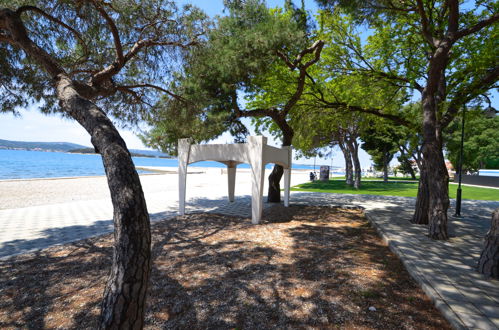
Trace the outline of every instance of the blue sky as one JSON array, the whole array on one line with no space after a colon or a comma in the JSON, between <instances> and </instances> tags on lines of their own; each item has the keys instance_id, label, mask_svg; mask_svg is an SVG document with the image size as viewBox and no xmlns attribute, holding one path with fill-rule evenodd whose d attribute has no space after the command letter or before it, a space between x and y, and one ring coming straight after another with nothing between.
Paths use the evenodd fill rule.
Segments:
<instances>
[{"instance_id":1,"label":"blue sky","mask_svg":"<svg viewBox=\"0 0 499 330\"><path fill-rule=\"evenodd\" d=\"M39 112L36 105L20 110L20 116L16 117L9 113L0 114L0 139L24 141L63 142L71 142L87 146L91 146L90 137L86 131L77 123L74 120L62 118L58 115L44 115ZM190 3L201 8L211 16L222 14L223 6L223 0L181 0L177 3L182 4ZM134 149L147 149L133 131L120 129L120 133L126 142L128 147ZM343 156L339 151L333 157L333 165L344 167ZM226 134L212 142L216 143L231 143L232 139L229 134ZM362 151L361 160L363 166L366 167L370 165L370 159L368 155ZM283 6L284 0L269 0L267 2L270 7ZM307 9L314 11L318 8L314 1L306 0L306 5ZM313 164L315 159L299 159L296 163L304 163ZM331 164L331 158L322 160L317 159L317 164ZM269 137L269 144L276 145L280 144Z\"/></svg>"},{"instance_id":2,"label":"blue sky","mask_svg":"<svg viewBox=\"0 0 499 330\"><path fill-rule=\"evenodd\" d=\"M86 131L78 124L74 121L69 119L64 119L57 115L47 116L40 113L35 105L27 109L20 111L21 117L15 117L11 114L0 114L0 139L27 141L60 142L65 141L85 145L91 147L90 138ZM223 0L181 0L177 3L182 4L190 3L203 9L211 16L222 14L223 6ZM147 149L133 131L121 129L120 132L126 142L128 147L134 149ZM333 156L333 166L345 167L343 157L340 151L336 150ZM368 168L371 164L370 156L362 150L360 150L360 160L363 168ZM213 143L228 143L232 142L232 138L227 133L222 136ZM284 0L267 0L268 7L283 6ZM316 11L317 7L314 1L310 0L306 0L305 3L307 10ZM296 161L297 163L308 164L313 164L315 159L301 159ZM316 163L331 165L331 158L326 159L318 159ZM269 136L269 144L278 146L278 143ZM494 97L494 105L497 109L497 97ZM299 5L300 1L295 0L295 3ZM496 92L493 96L497 96Z\"/></svg>"}]
</instances>

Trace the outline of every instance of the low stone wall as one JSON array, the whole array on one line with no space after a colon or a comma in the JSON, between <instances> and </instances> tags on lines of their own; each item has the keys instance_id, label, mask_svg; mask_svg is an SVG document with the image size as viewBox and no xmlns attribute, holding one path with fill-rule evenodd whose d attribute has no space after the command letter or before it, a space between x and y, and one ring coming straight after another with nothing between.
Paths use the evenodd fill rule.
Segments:
<instances>
[{"instance_id":1,"label":"low stone wall","mask_svg":"<svg viewBox=\"0 0 499 330\"><path fill-rule=\"evenodd\" d=\"M463 175L462 178L462 183L465 184L479 185L484 186L495 187L499 188L499 177L488 176L470 175ZM454 182L458 182L458 175L454 175Z\"/></svg>"}]
</instances>

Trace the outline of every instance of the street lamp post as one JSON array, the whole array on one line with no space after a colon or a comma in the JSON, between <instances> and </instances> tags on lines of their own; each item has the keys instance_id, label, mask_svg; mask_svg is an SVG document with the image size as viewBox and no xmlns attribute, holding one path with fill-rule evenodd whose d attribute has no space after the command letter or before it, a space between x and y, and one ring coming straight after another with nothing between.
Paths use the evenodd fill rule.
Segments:
<instances>
[{"instance_id":1,"label":"street lamp post","mask_svg":"<svg viewBox=\"0 0 499 330\"><path fill-rule=\"evenodd\" d=\"M462 191L461 187L462 177L462 167L463 159L464 137L464 127L465 123L466 105L463 106L462 122L461 139L460 152L458 168L458 187L456 197L455 217L460 217L461 215L461 211Z\"/></svg>"}]
</instances>

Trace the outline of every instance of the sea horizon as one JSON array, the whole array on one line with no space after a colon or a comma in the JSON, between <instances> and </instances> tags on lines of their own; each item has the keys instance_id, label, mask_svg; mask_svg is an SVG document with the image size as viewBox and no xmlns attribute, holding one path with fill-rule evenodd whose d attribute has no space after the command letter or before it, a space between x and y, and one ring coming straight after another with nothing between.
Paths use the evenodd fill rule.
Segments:
<instances>
[{"instance_id":1,"label":"sea horizon","mask_svg":"<svg viewBox=\"0 0 499 330\"><path fill-rule=\"evenodd\" d=\"M104 169L101 158L99 154L91 154L32 150L0 149L0 180L28 179L66 178L76 177L101 176L105 175ZM174 158L144 157L132 157L135 166L144 167L167 167L178 168L178 160ZM220 168L225 168L226 165L213 161L204 161L189 165L195 167ZM292 169L305 169L313 171L315 165L297 164L293 164ZM249 168L249 164L240 164L237 168ZM138 174L153 173L150 171L138 170ZM318 171L322 165L316 164L314 170ZM274 164L267 164L266 169L271 169ZM338 167L333 167L333 169L341 169Z\"/></svg>"}]
</instances>

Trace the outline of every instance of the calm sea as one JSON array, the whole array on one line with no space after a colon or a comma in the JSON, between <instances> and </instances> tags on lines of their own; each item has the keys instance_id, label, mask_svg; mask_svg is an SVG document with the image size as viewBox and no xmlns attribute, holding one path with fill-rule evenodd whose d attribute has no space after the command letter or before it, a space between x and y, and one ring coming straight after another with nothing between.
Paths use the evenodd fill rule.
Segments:
<instances>
[{"instance_id":1,"label":"calm sea","mask_svg":"<svg viewBox=\"0 0 499 330\"><path fill-rule=\"evenodd\" d=\"M49 152L0 149L0 180L5 179L48 178L59 177L95 176L105 174L100 155L90 154L76 154L57 152ZM176 159L153 158L141 157L132 157L136 166L154 166L177 167L178 163ZM226 166L218 162L206 161L193 164L193 166L206 167L217 167L222 168ZM292 168L303 169L313 169L313 166L303 165L297 165ZM242 164L237 167L244 168L249 168L247 164ZM270 164L266 168L273 168ZM145 173L145 171L139 171L139 173Z\"/></svg>"}]
</instances>

